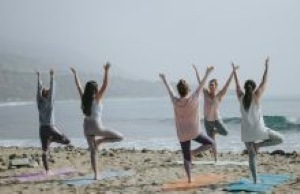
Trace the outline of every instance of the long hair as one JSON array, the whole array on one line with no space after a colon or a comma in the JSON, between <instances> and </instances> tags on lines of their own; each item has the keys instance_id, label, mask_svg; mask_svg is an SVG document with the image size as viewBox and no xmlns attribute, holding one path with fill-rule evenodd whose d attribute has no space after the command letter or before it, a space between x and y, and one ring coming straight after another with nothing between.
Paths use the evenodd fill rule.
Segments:
<instances>
[{"instance_id":1,"label":"long hair","mask_svg":"<svg viewBox=\"0 0 300 194\"><path fill-rule=\"evenodd\" d=\"M177 89L180 96L180 97L184 97L188 94L189 90L189 87L186 81L182 79L180 79L177 85Z\"/></svg>"},{"instance_id":2,"label":"long hair","mask_svg":"<svg viewBox=\"0 0 300 194\"><path fill-rule=\"evenodd\" d=\"M245 94L243 98L243 105L245 110L248 111L250 107L252 101L253 91L254 91L256 87L256 83L252 80L246 80L245 85L244 83Z\"/></svg>"},{"instance_id":3,"label":"long hair","mask_svg":"<svg viewBox=\"0 0 300 194\"><path fill-rule=\"evenodd\" d=\"M98 89L98 84L94 81L90 81L86 83L85 88L81 101L81 107L84 114L84 115L89 116L91 115L91 109L92 103L94 99L96 93Z\"/></svg>"}]
</instances>

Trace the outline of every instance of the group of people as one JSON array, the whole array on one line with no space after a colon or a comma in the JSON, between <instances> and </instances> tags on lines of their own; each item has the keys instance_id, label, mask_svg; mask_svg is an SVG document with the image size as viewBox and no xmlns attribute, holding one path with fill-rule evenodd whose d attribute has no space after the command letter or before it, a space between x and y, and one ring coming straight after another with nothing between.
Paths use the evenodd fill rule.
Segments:
<instances>
[{"instance_id":1,"label":"group of people","mask_svg":"<svg viewBox=\"0 0 300 194\"><path fill-rule=\"evenodd\" d=\"M174 114L178 138L182 149L184 168L188 178L188 182L192 182L191 171L191 167L192 157L202 152L210 149L214 156L216 162L217 160L217 152L215 138L215 134L227 135L228 131L219 116L218 108L234 76L236 86L236 93L240 105L241 119L241 139L245 144L249 157L249 166L254 183L257 184L256 159L256 155L260 147L273 146L282 143L283 139L282 135L266 127L263 118L260 105L261 97L265 90L267 82L269 63L269 57L265 62L265 70L261 82L257 88L254 80L246 80L244 86L244 91L242 90L237 73L239 67L232 63L232 71L227 81L222 89L217 92L217 88L218 84L216 79L211 79L208 85L208 89L204 88L206 82L214 67L208 67L202 80L196 67L193 65L198 83L198 85L195 91L191 92L188 84L184 79L180 79L177 85L177 89L179 96L175 96L173 89L167 80L165 74L161 73L160 76L167 89L174 107ZM204 124L206 131L206 135L200 130L199 101L199 95L203 92L204 98ZM191 151L191 141L193 140L203 145Z\"/></svg>"},{"instance_id":2,"label":"group of people","mask_svg":"<svg viewBox=\"0 0 300 194\"><path fill-rule=\"evenodd\" d=\"M81 99L81 108L84 115L84 119L83 123L84 133L86 139L89 147L91 160L91 166L94 172L94 179L98 180L98 164L97 160L98 156L98 148L100 144L108 142L115 142L123 140L123 135L116 131L104 127L102 121L102 104L104 95L108 85L110 64L108 62L103 66L104 70L103 83L99 89L97 82L93 80L87 82L84 89L83 88L81 82L75 69L70 67L70 69L73 74L78 92ZM43 165L47 174L51 174L48 163L49 147L52 142L64 144L70 144L70 140L59 130L55 127L54 120L54 71L50 69L50 88L46 89L42 87L39 71L37 72L38 78L37 105L38 105L40 129L39 129L42 146L42 159Z\"/></svg>"},{"instance_id":3,"label":"group of people","mask_svg":"<svg viewBox=\"0 0 300 194\"><path fill-rule=\"evenodd\" d=\"M266 127L263 120L260 105L260 99L266 87L269 64L269 57L265 62L265 70L261 82L257 88L254 80L247 80L244 85L244 92L241 87L239 79L237 74L238 66L232 64L232 70L228 79L222 89L218 91L218 83L216 79L210 79L207 89L205 86L206 82L214 67L208 67L202 80L196 67L193 65L198 83L196 90L191 92L188 84L184 79L180 79L177 85L178 97L167 80L165 74L161 73L159 75L167 89L174 107L174 113L177 135L182 149L184 168L188 178L188 182L192 182L191 171L191 167L192 157L197 155L203 151L210 150L213 154L215 161L217 161L217 149L215 139L215 134L227 135L228 131L220 118L218 111L218 107L226 93L233 78L235 79L237 97L240 105L241 119L241 139L245 144L249 157L249 167L253 178L253 182L257 184L256 161L256 155L260 147L276 145L282 143L283 139L282 135ZM108 85L110 64L106 63L104 67L103 83L99 89L97 82L92 80L87 82L83 88L75 68L70 69L74 76L75 83L81 100L81 108L84 115L83 127L85 137L89 147L91 159L91 165L94 172L94 179L98 178L97 154L99 145L103 143L120 141L124 138L121 133L104 127L102 123L102 103L105 92ZM70 140L60 131L55 127L54 120L54 71L50 70L50 89L43 89L39 72L37 72L38 80L37 103L38 104L40 128L40 137L43 151L42 156L43 165L48 175L50 172L48 163L49 147L52 142L64 144L70 144ZM204 125L206 130L206 134L200 130L200 117L199 113L200 103L199 99L202 92L204 97ZM191 151L191 141L193 140L203 145Z\"/></svg>"}]
</instances>

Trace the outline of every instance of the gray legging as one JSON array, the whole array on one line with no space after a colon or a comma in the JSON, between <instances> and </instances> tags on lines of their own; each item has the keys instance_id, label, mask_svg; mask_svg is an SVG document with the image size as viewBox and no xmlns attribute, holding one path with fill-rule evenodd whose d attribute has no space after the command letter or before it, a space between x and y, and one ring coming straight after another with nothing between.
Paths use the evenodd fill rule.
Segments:
<instances>
[{"instance_id":1,"label":"gray legging","mask_svg":"<svg viewBox=\"0 0 300 194\"><path fill-rule=\"evenodd\" d=\"M269 139L264 140L264 141L256 143L252 142L245 142L245 145L247 149L249 157L249 166L253 179L253 180L256 185L257 180L256 161L256 149L263 147L272 146L280 144L283 142L283 138L281 134L272 130L268 129Z\"/></svg>"},{"instance_id":2,"label":"gray legging","mask_svg":"<svg viewBox=\"0 0 300 194\"><path fill-rule=\"evenodd\" d=\"M104 128L99 126L99 124L97 120L89 119L85 118L84 121L84 133L88 143L91 154L91 163L93 170L95 174L95 179L97 179L98 173L97 174L98 165L97 161L98 155L97 149L100 143L113 142L117 142L122 140L123 139L123 135L117 131L105 129ZM98 136L101 139L97 139Z\"/></svg>"}]
</instances>

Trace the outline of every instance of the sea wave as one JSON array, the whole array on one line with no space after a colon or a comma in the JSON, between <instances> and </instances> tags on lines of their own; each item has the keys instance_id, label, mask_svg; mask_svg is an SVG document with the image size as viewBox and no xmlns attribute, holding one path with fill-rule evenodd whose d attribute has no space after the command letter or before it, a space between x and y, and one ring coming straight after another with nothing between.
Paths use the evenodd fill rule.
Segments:
<instances>
[{"instance_id":1,"label":"sea wave","mask_svg":"<svg viewBox=\"0 0 300 194\"><path fill-rule=\"evenodd\" d=\"M280 131L296 130L300 130L300 118L296 117L292 117L276 115L266 115L264 116L263 116L265 123L266 126L272 129L274 129ZM222 119L225 124L232 125L237 125L241 123L241 118L239 117L223 117ZM172 118L168 118L166 119L162 119L159 121L164 122L173 122L174 119ZM203 122L203 119L201 119L201 122Z\"/></svg>"},{"instance_id":2,"label":"sea wave","mask_svg":"<svg viewBox=\"0 0 300 194\"><path fill-rule=\"evenodd\" d=\"M279 116L275 115L271 116L267 115L265 116L263 116L266 126L273 129L280 130L300 130L300 118L295 117ZM241 118L239 117L230 117L226 118L223 118L223 122L229 124L240 124L241 120Z\"/></svg>"},{"instance_id":3,"label":"sea wave","mask_svg":"<svg viewBox=\"0 0 300 194\"><path fill-rule=\"evenodd\" d=\"M0 103L0 107L17 106L19 106L32 105L35 103L33 102L3 102L5 103Z\"/></svg>"}]
</instances>

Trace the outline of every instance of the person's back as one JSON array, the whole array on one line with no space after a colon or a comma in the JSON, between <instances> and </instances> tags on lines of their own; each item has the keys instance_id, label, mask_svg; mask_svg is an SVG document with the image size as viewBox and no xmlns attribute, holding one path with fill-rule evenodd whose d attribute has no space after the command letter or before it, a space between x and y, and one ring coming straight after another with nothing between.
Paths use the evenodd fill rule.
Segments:
<instances>
[{"instance_id":1,"label":"person's back","mask_svg":"<svg viewBox=\"0 0 300 194\"><path fill-rule=\"evenodd\" d=\"M40 125L54 125L54 109L52 101L50 98L45 98L41 96L42 97L38 97L37 102L38 109L39 113L39 121Z\"/></svg>"},{"instance_id":2,"label":"person's back","mask_svg":"<svg viewBox=\"0 0 300 194\"><path fill-rule=\"evenodd\" d=\"M234 73L234 77L236 85L236 93L240 104L241 120L241 136L242 142L244 142L248 153L249 159L249 166L252 176L254 184L257 184L256 155L261 147L274 146L279 144L283 142L283 136L279 133L266 127L262 115L260 105L260 99L264 91L266 86L268 70L269 62L269 58L267 58L265 62L265 70L263 75L262 80L257 89L256 87L256 83L252 80L249 79L245 81L244 86L245 93L241 88L240 83L236 70L236 66L232 63Z\"/></svg>"},{"instance_id":3,"label":"person's back","mask_svg":"<svg viewBox=\"0 0 300 194\"><path fill-rule=\"evenodd\" d=\"M185 97L180 98L176 98L173 100L175 119L177 131L177 134L180 140L181 141L185 141L190 139L198 135L199 135L199 96L196 92L191 95L189 95Z\"/></svg>"},{"instance_id":4,"label":"person's back","mask_svg":"<svg viewBox=\"0 0 300 194\"><path fill-rule=\"evenodd\" d=\"M248 110L245 110L243 103L243 95L240 99L241 122L241 137L243 142L249 142L266 139L268 138L268 136L262 115L260 105L258 102L257 103L254 96Z\"/></svg>"},{"instance_id":5,"label":"person's back","mask_svg":"<svg viewBox=\"0 0 300 194\"><path fill-rule=\"evenodd\" d=\"M177 135L179 140L184 160L184 168L188 177L188 182L191 182L191 154L196 155L202 152L212 148L214 145L214 141L201 132L199 128L199 95L202 90L206 80L209 74L213 69L213 67L207 68L205 75L201 82L197 68L193 65L199 84L197 88L193 94L189 94L189 87L185 80L180 79L177 85L177 90L180 97L179 98L174 95L173 89L166 79L165 75L161 73L160 76L168 91L171 98L173 104ZM203 144L196 149L191 151L191 142L192 140L197 142Z\"/></svg>"},{"instance_id":6,"label":"person's back","mask_svg":"<svg viewBox=\"0 0 300 194\"><path fill-rule=\"evenodd\" d=\"M94 99L92 102L91 109L91 114L90 116L86 116L86 117L91 119L100 120L101 122L102 118L102 112L103 106L102 102L97 103Z\"/></svg>"}]
</instances>

